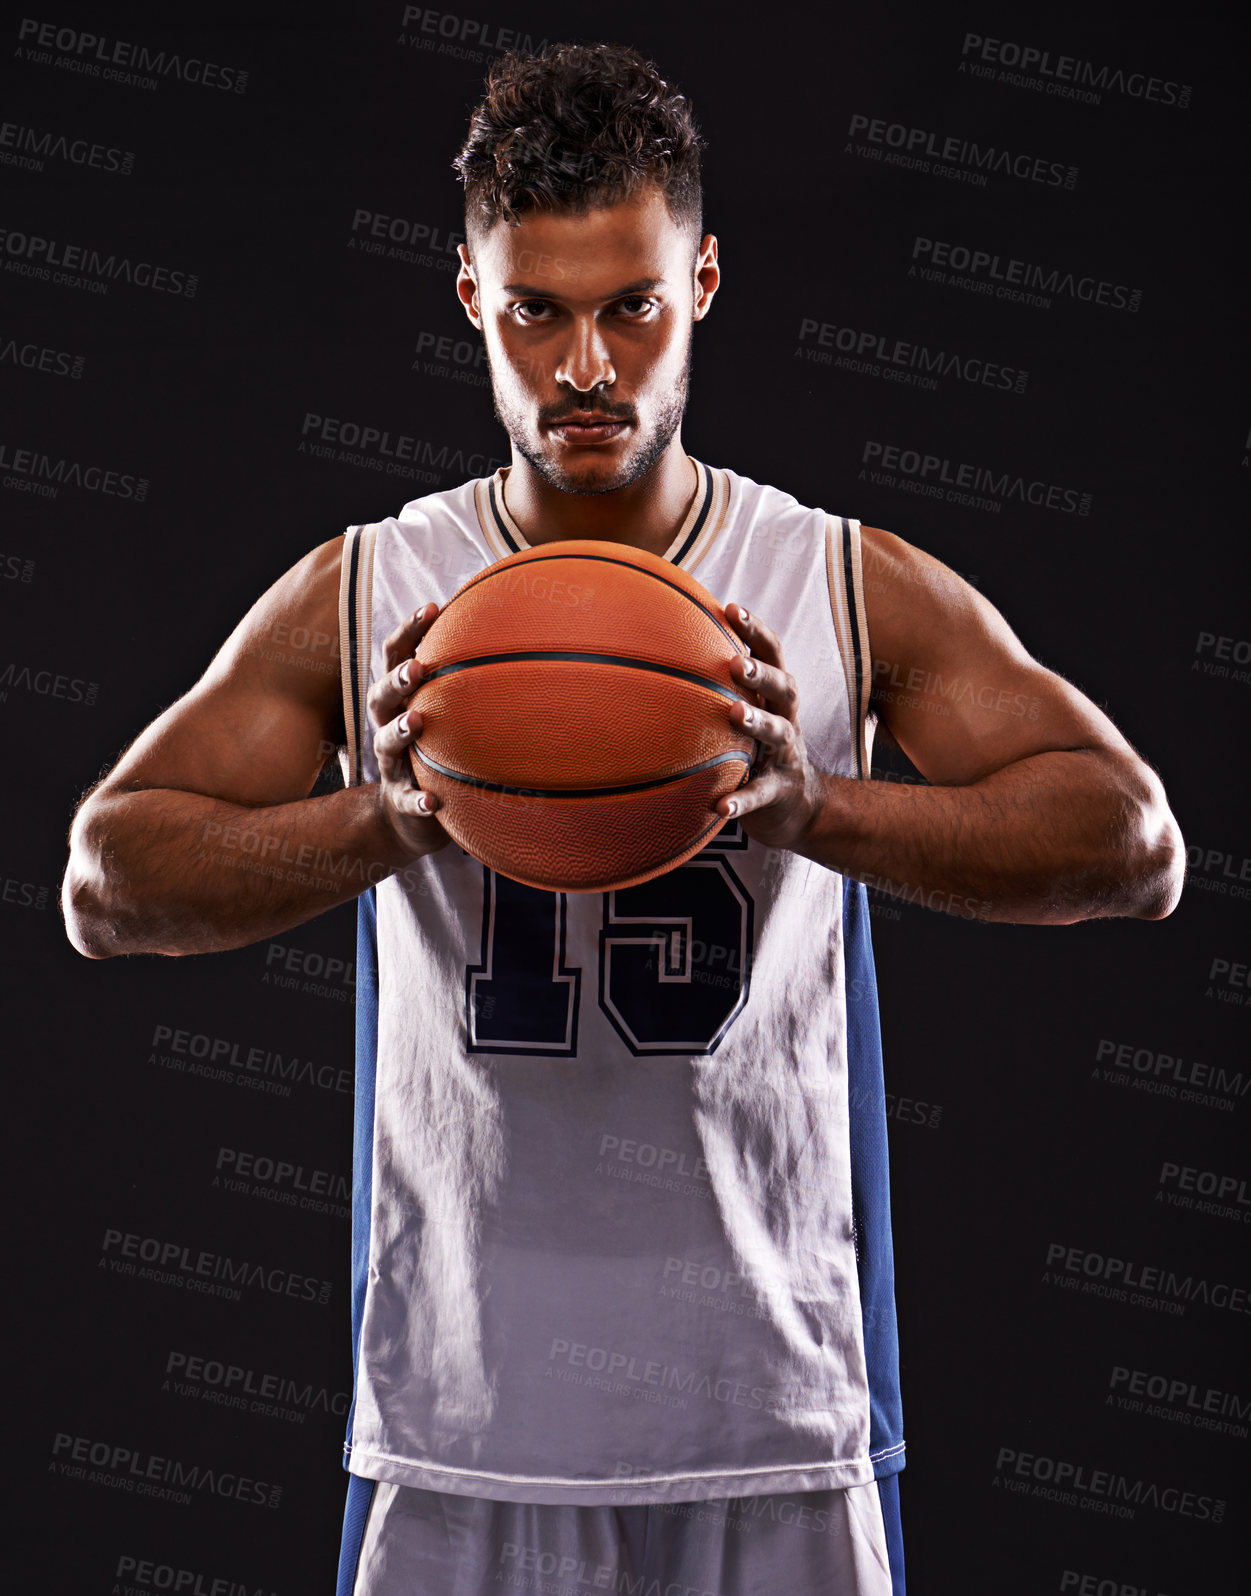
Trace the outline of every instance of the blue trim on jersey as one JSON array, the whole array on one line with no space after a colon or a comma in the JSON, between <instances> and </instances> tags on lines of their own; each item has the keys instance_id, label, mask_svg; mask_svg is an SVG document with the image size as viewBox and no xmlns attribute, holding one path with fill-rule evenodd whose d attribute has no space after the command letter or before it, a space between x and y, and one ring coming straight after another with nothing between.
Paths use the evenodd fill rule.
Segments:
<instances>
[{"instance_id":1,"label":"blue trim on jersey","mask_svg":"<svg viewBox=\"0 0 1251 1596\"><path fill-rule=\"evenodd\" d=\"M843 930L845 964L852 1204L870 1403L870 1454L879 1480L894 1474L904 1467L904 1443L899 1378L884 1081L878 1000L866 888L862 883L844 879Z\"/></svg>"},{"instance_id":2,"label":"blue trim on jersey","mask_svg":"<svg viewBox=\"0 0 1251 1596\"><path fill-rule=\"evenodd\" d=\"M350 1475L349 1480L336 1588L336 1596L353 1596L368 1515L377 1481Z\"/></svg>"},{"instance_id":3,"label":"blue trim on jersey","mask_svg":"<svg viewBox=\"0 0 1251 1596\"><path fill-rule=\"evenodd\" d=\"M351 1301L353 1400L348 1416L344 1452L345 1469L351 1450L360 1341L370 1253L372 1196L372 1165L378 1029L378 986L376 889L371 887L358 897L356 983L355 1076L351 1261Z\"/></svg>"},{"instance_id":4,"label":"blue trim on jersey","mask_svg":"<svg viewBox=\"0 0 1251 1596\"><path fill-rule=\"evenodd\" d=\"M878 1490L886 1536L892 1596L906 1596L903 1542L899 1498L899 1479L897 1473L877 1479Z\"/></svg>"}]
</instances>

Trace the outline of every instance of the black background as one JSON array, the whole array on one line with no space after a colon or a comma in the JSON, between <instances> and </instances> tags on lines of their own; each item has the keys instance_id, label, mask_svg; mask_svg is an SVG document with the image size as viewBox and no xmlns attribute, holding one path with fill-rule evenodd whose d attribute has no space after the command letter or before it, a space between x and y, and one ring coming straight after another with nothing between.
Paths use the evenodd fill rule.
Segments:
<instances>
[{"instance_id":1,"label":"black background","mask_svg":"<svg viewBox=\"0 0 1251 1596\"><path fill-rule=\"evenodd\" d=\"M1061 1591L1087 1575L1167 1596L1233 1590L1247 1508L1246 1318L1193 1292L1244 1281L1247 1188L1227 1189L1224 1214L1169 1206L1163 1165L1247 1178L1250 840L1234 750L1251 688L1243 502L1251 412L1234 390L1239 339L1237 65L1216 12L885 4L821 14L797 5L635 6L604 20L580 6L491 2L440 15L532 40L617 36L645 51L690 94L706 137L706 226L720 237L724 285L697 344L686 443L695 455L909 538L969 577L1005 614L1031 652L1091 695L1162 775L1190 848L1190 883L1169 921L993 928L878 899L873 920L884 1015L908 1462L901 1490L913 1591ZM191 685L252 599L309 548L351 524L393 513L431 486L300 451L306 415L342 417L497 461L507 453L452 288L460 196L450 165L494 47L445 53L397 1L348 7L62 8L32 20L247 72L240 92L161 75L154 90L72 68L75 53L5 27L4 123L134 154L129 174L4 142L2 596L0 709L10 761L1 864L11 1104L11 1436L23 1587L78 1593L157 1588L155 1565L282 1596L332 1588L343 1491L340 1415L306 1401L285 1419L177 1392L166 1375L171 1353L215 1360L336 1398L350 1385L347 1221L213 1185L222 1147L346 1176L350 1168L351 982L273 984L310 955L353 960L350 904L269 944L197 959L84 962L68 945L55 902L74 803L147 722ZM1057 293L1046 309L910 275L917 238L944 241L1139 290L1134 312ZM232 1302L114 1272L114 1231L332 1282L325 1305L247 1288ZM1086 515L1005 499L996 513L873 480L864 463L871 444L927 453L1091 495ZM1045 158L1074 186L993 174L983 186L857 154L854 115ZM808 322L878 334L1029 373L1021 393L947 376L926 390L816 359ZM1185 107L1109 86L1091 103L961 69L969 33L1191 87ZM312 1063L330 1086L294 1080L286 1094L160 1064L160 1026ZM1182 1315L1092 1294L1047 1262L1059 1245L1192 1279ZM112 279L105 294L30 274L32 236L198 277L194 296ZM1194 1496L1186 1512L1145 1501L1120 1517L1030 1492L1047 1468L1006 1454L1071 1463ZM1183 1395L1150 1414L1111 1401L1118 1367L1237 1398L1232 1434L1198 1427ZM261 1482L276 1508L197 1488L186 1506L128 1489L154 1456ZM360 210L419 224L423 261L361 252ZM139 1459L72 1474L75 1439ZM1221 1104L1185 1099L1201 1064L1227 1073ZM454 338L445 376L422 369L421 335Z\"/></svg>"}]
</instances>

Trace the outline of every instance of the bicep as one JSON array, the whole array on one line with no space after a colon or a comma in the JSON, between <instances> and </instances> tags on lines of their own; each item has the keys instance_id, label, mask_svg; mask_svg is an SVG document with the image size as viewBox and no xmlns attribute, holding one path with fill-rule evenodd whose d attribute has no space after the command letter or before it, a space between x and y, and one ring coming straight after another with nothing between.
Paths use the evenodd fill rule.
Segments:
<instances>
[{"instance_id":1,"label":"bicep","mask_svg":"<svg viewBox=\"0 0 1251 1596\"><path fill-rule=\"evenodd\" d=\"M344 740L337 617L341 536L311 551L260 597L227 639L199 682L146 728L103 783L101 793L159 788L187 791L249 805L281 803L307 796L331 750Z\"/></svg>"},{"instance_id":2,"label":"bicep","mask_svg":"<svg viewBox=\"0 0 1251 1596\"><path fill-rule=\"evenodd\" d=\"M947 566L881 529L863 528L866 561L875 579L866 583L866 606L873 675L871 707L910 760L930 782L946 785L968 784L1009 763L1043 752L1095 748L1132 751L1109 718L1079 690L1031 658L996 608Z\"/></svg>"}]
</instances>

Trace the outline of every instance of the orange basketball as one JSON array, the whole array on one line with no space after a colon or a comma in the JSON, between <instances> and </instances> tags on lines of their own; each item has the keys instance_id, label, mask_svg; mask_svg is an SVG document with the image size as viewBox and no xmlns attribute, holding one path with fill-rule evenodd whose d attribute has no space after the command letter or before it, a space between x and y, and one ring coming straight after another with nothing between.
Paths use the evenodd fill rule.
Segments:
<instances>
[{"instance_id":1,"label":"orange basketball","mask_svg":"<svg viewBox=\"0 0 1251 1596\"><path fill-rule=\"evenodd\" d=\"M687 573L658 556L618 544L572 539L523 550L488 567L452 594L419 644L424 678L409 702L423 716L424 730L409 751L417 782L442 800L438 818L452 837L476 859L514 880L551 891L589 892L636 884L682 864L726 824L711 806L747 781L757 744L730 724L729 709L745 696L729 673L730 659L747 651L711 594Z\"/></svg>"}]
</instances>

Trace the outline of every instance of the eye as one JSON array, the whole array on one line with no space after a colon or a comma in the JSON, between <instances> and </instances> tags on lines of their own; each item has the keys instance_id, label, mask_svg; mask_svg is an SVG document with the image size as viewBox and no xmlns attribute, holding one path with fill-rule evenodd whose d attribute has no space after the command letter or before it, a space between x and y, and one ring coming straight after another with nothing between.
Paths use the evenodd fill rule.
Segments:
<instances>
[{"instance_id":1,"label":"eye","mask_svg":"<svg viewBox=\"0 0 1251 1596\"><path fill-rule=\"evenodd\" d=\"M622 311L631 319L639 319L652 307L654 302L649 298L642 296L629 296L618 302L618 308Z\"/></svg>"},{"instance_id":2,"label":"eye","mask_svg":"<svg viewBox=\"0 0 1251 1596\"><path fill-rule=\"evenodd\" d=\"M539 299L533 299L517 302L513 308L515 313L524 321L533 321L546 318L545 314L550 308L547 301Z\"/></svg>"}]
</instances>

